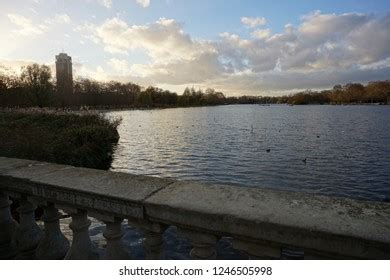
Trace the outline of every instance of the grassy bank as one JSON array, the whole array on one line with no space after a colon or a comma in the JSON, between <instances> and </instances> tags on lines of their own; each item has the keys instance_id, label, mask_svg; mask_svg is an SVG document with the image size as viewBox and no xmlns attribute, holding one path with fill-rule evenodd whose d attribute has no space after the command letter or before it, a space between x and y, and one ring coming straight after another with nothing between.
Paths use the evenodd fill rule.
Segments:
<instances>
[{"instance_id":1,"label":"grassy bank","mask_svg":"<svg viewBox=\"0 0 390 280\"><path fill-rule=\"evenodd\" d=\"M109 169L111 162L114 148L119 139L117 128L119 121L108 120L102 115L89 113L85 114L63 113L36 111L6 111L0 112L0 156L20 158L51 162L76 166L100 169Z\"/></svg>"}]
</instances>

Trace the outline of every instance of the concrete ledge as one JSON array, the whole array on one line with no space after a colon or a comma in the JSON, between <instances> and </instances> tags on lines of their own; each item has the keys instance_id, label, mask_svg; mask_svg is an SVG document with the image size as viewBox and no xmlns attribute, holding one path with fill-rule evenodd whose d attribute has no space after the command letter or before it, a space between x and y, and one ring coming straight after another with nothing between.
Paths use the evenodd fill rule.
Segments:
<instances>
[{"instance_id":1,"label":"concrete ledge","mask_svg":"<svg viewBox=\"0 0 390 280\"><path fill-rule=\"evenodd\" d=\"M0 157L0 189L13 193L19 193L49 200L53 202L71 207L110 213L123 217L131 216L137 218L143 218L144 214L143 201L152 194L174 182L171 180L154 178L90 169L32 161L4 158Z\"/></svg>"},{"instance_id":2,"label":"concrete ledge","mask_svg":"<svg viewBox=\"0 0 390 280\"><path fill-rule=\"evenodd\" d=\"M69 166L0 157L0 190L16 194L21 194L67 206L118 217L131 218L171 225L219 236L231 236L242 243L257 244L260 248L269 243L274 249L285 245L298 247L314 254L344 258L390 259L390 204L321 196L299 193L276 191L259 188L243 188L232 186L212 185L195 182L186 182L74 167Z\"/></svg>"},{"instance_id":3,"label":"concrete ledge","mask_svg":"<svg viewBox=\"0 0 390 280\"><path fill-rule=\"evenodd\" d=\"M251 241L255 240L264 241L331 253L341 257L346 256L361 258L390 258L390 204L360 201L350 199L321 196L300 193L276 191L258 188L243 188L230 186L212 185L193 182L176 182L146 200L146 213L150 219L162 222L166 221L180 225L200 228L223 235L227 233L234 237Z\"/></svg>"}]
</instances>

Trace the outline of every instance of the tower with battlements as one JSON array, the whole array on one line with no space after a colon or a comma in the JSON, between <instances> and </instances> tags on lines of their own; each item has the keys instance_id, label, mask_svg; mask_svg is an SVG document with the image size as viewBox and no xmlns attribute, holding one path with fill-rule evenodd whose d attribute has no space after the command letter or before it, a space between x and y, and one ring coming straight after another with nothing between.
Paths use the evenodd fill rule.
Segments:
<instances>
[{"instance_id":1,"label":"tower with battlements","mask_svg":"<svg viewBox=\"0 0 390 280\"><path fill-rule=\"evenodd\" d=\"M57 88L57 92L64 97L69 95L73 93L73 83L72 62L72 58L65 53L60 53L60 54L56 56L56 72Z\"/></svg>"}]
</instances>

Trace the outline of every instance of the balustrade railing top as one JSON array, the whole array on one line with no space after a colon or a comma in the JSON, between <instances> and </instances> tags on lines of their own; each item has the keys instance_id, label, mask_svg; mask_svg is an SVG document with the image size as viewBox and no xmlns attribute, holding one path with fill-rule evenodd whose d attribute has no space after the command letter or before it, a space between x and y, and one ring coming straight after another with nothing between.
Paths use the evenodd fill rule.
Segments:
<instances>
[{"instance_id":1,"label":"balustrade railing top","mask_svg":"<svg viewBox=\"0 0 390 280\"><path fill-rule=\"evenodd\" d=\"M272 190L261 188L249 188L180 181L81 168L33 161L0 157L0 257L7 258L15 256L19 258L50 258L89 259L97 257L88 235L89 220L86 215L95 217L106 223L106 231L104 235L107 240L106 258L128 258L127 254L121 249L121 221L125 219L142 230L145 236L145 248L148 258L155 259L163 257L163 243L162 234L168 226L176 226L191 242L193 246L191 253L192 258L208 259L216 257L215 245L221 236L233 237L233 246L237 249L247 252L251 258L279 258L283 248L298 248L303 251L305 258L347 258L386 259L390 258L390 204ZM74 233L71 248L58 229L58 208L72 215L72 222L70 226ZM32 213L36 204L44 207L45 234L39 233L39 229L34 225ZM19 198L21 202L20 213L20 225L15 224L9 212L8 196ZM53 249L46 248L44 242L51 242L58 247L53 255ZM29 231L36 232L34 240L24 240Z\"/></svg>"}]
</instances>

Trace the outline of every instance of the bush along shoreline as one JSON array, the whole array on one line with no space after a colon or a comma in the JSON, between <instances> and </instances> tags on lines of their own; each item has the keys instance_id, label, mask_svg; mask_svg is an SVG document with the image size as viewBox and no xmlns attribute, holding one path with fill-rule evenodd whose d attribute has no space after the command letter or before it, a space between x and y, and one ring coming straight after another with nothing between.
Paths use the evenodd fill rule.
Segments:
<instances>
[{"instance_id":1,"label":"bush along shoreline","mask_svg":"<svg viewBox=\"0 0 390 280\"><path fill-rule=\"evenodd\" d=\"M20 158L90 168L108 170L111 165L113 152L119 140L119 135L117 130L120 120L111 120L101 114L95 113L87 113L55 112L39 110L8 110L6 111L0 111L0 156L14 158Z\"/></svg>"}]
</instances>

